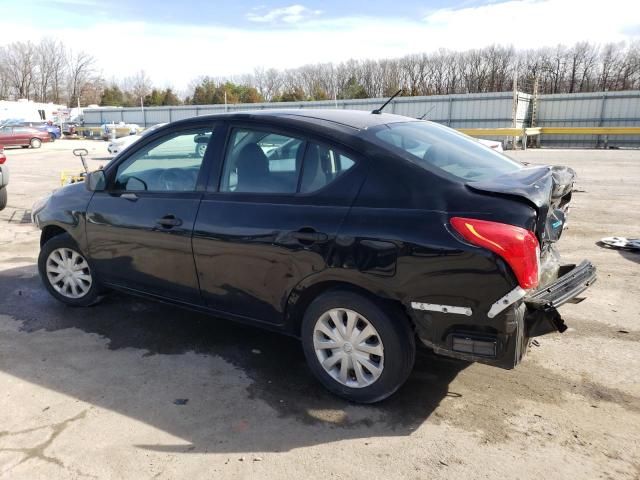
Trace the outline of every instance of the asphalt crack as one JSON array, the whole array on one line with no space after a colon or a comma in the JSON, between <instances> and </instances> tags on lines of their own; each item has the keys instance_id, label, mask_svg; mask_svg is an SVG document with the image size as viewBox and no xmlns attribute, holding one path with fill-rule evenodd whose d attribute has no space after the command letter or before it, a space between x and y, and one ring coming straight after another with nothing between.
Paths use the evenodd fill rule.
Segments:
<instances>
[{"instance_id":1,"label":"asphalt crack","mask_svg":"<svg viewBox=\"0 0 640 480\"><path fill-rule=\"evenodd\" d=\"M39 459L58 466L64 469L69 469L60 459L46 454L46 449L50 447L57 438L74 422L84 419L89 409L85 410L72 417L58 423L29 428L17 431L0 431L0 439L2 438L25 434L47 429L51 430L49 437L42 442L34 446L19 448L0 448L0 452L17 452L25 456L16 464L1 472L0 476L4 475L18 466L31 460ZM76 470L73 471L78 475L93 478L98 477Z\"/></svg>"}]
</instances>

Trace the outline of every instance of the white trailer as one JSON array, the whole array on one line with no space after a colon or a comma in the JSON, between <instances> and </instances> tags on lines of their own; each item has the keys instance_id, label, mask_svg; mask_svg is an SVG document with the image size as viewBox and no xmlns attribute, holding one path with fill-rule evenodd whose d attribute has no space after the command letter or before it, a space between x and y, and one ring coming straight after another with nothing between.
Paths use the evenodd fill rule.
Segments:
<instances>
[{"instance_id":1,"label":"white trailer","mask_svg":"<svg viewBox=\"0 0 640 480\"><path fill-rule=\"evenodd\" d=\"M16 120L28 122L39 122L53 120L59 109L66 107L51 103L39 103L24 99L16 101L0 101L0 122L11 120Z\"/></svg>"}]
</instances>

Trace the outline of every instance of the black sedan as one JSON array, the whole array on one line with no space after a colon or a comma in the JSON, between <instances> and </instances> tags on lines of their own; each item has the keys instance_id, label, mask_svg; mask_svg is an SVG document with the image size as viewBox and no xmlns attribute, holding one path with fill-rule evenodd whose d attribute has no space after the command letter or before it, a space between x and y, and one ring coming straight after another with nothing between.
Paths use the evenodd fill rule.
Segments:
<instances>
[{"instance_id":1,"label":"black sedan","mask_svg":"<svg viewBox=\"0 0 640 480\"><path fill-rule=\"evenodd\" d=\"M555 247L564 229L575 173L564 167L526 167L468 137L437 124L379 112L298 110L239 113L193 118L163 126L121 153L105 169L90 173L84 184L68 185L33 207L34 220L42 231L39 270L45 286L55 298L70 305L89 306L109 289L132 293L300 337L311 370L330 391L357 402L376 402L394 393L412 372L417 340L442 355L509 368L516 366L526 351L530 337L566 329L556 307L574 300L595 280L595 269L587 260L578 265L563 265Z\"/></svg>"}]
</instances>

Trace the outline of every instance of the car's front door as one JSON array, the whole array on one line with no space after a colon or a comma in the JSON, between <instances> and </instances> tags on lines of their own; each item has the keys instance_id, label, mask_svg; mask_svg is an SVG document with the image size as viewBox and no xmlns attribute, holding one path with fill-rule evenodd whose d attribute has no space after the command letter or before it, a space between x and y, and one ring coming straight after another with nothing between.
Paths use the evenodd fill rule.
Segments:
<instances>
[{"instance_id":1,"label":"car's front door","mask_svg":"<svg viewBox=\"0 0 640 480\"><path fill-rule=\"evenodd\" d=\"M14 127L13 132L16 143L16 145L29 145L32 138L37 136L37 133L34 132L33 129L24 127Z\"/></svg>"},{"instance_id":2,"label":"car's front door","mask_svg":"<svg viewBox=\"0 0 640 480\"><path fill-rule=\"evenodd\" d=\"M288 294L304 278L324 269L340 225L346 215L362 181L363 175L353 155L344 153L298 134L276 131L267 126L237 126L229 129L219 184L211 185L200 206L193 237L194 255L203 297L210 308L253 320L274 324L282 322Z\"/></svg>"},{"instance_id":3,"label":"car's front door","mask_svg":"<svg viewBox=\"0 0 640 480\"><path fill-rule=\"evenodd\" d=\"M201 303L191 244L192 230L205 182L207 152L200 146L208 144L212 135L212 127L195 126L157 134L144 141L144 145L131 147L131 152L107 171L107 191L95 192L88 207L86 227L90 256L100 279L106 283L137 290L167 298L195 304Z\"/></svg>"}]
</instances>

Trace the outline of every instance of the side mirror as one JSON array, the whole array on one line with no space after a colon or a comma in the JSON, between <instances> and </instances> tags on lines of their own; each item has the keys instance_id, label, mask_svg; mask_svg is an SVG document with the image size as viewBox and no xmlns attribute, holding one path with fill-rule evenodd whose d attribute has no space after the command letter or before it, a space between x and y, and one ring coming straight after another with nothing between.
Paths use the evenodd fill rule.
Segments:
<instances>
[{"instance_id":1,"label":"side mirror","mask_svg":"<svg viewBox=\"0 0 640 480\"><path fill-rule=\"evenodd\" d=\"M87 174L85 178L85 186L87 190L92 191L104 191L106 188L106 178L105 174L103 170L97 170Z\"/></svg>"}]
</instances>

